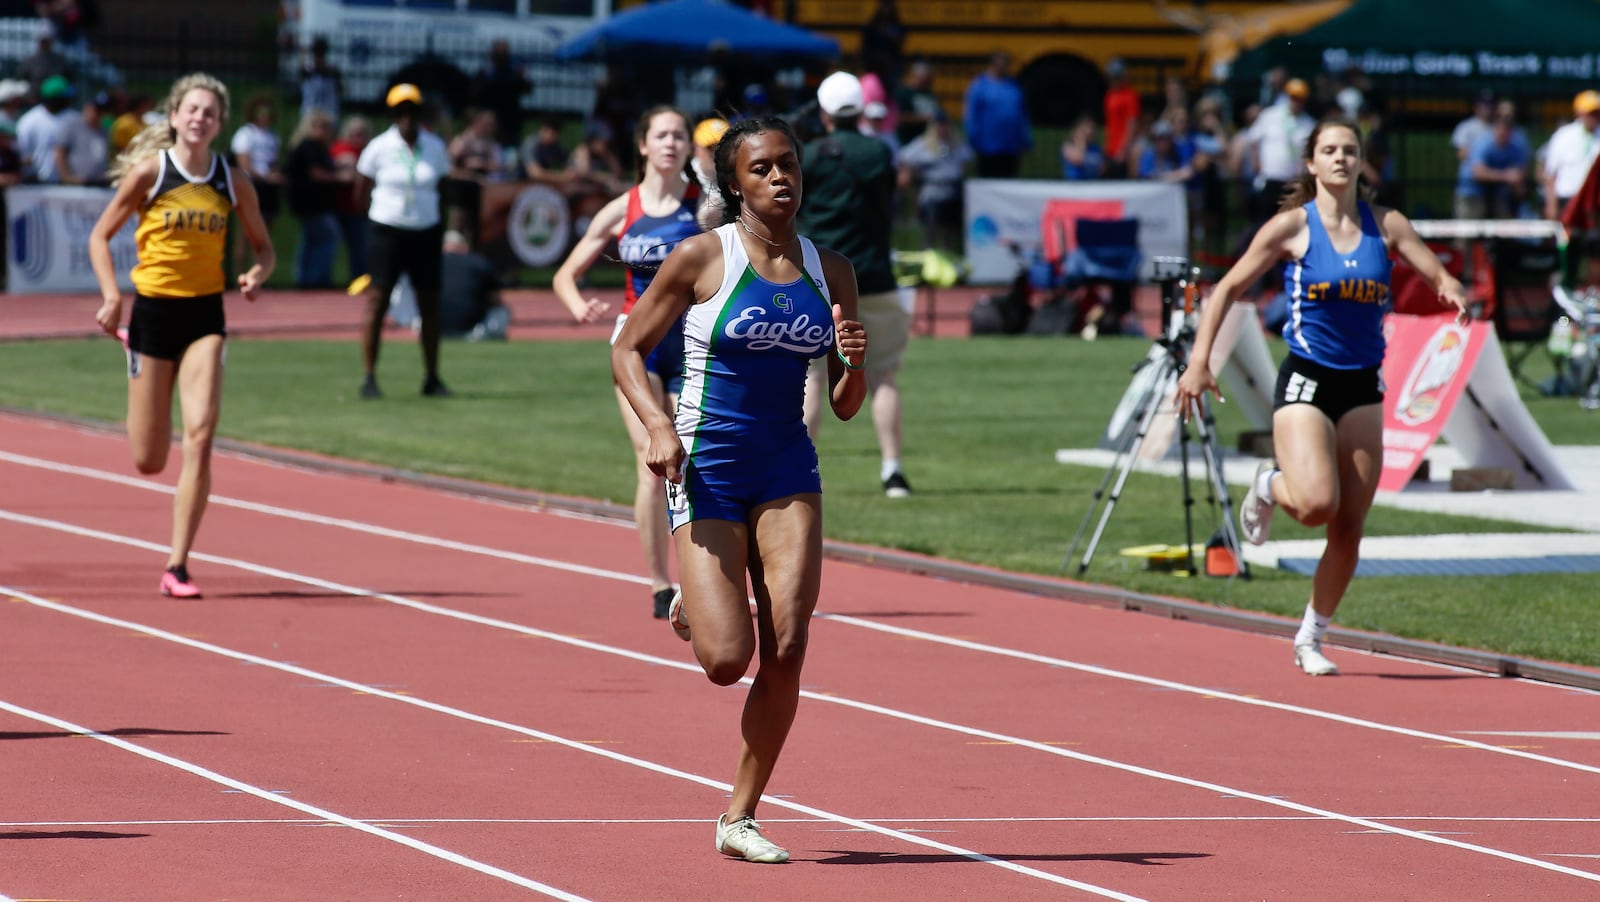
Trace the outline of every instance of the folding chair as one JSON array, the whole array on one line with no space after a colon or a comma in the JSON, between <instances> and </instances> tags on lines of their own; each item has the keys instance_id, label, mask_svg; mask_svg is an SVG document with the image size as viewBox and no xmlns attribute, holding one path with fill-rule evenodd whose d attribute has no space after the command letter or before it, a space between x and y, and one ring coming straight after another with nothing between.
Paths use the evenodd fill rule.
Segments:
<instances>
[{"instance_id":1,"label":"folding chair","mask_svg":"<svg viewBox=\"0 0 1600 902\"><path fill-rule=\"evenodd\" d=\"M1111 301L1091 309L1085 317L1083 336L1091 339L1108 328L1120 333L1122 319L1131 311L1133 289L1138 280L1143 257L1138 244L1139 220L1131 218L1111 220L1078 219L1075 224L1075 247L1066 255L1061 278L1066 288L1076 290L1102 286L1110 287Z\"/></svg>"},{"instance_id":2,"label":"folding chair","mask_svg":"<svg viewBox=\"0 0 1600 902\"><path fill-rule=\"evenodd\" d=\"M1551 280L1561 272L1560 251L1547 243L1533 244L1525 240L1501 239L1494 242L1495 300L1491 317L1499 340L1505 348L1508 367L1513 377L1537 391L1539 386L1522 373L1522 366L1534 352L1547 347L1552 328L1560 313L1551 289Z\"/></svg>"}]
</instances>

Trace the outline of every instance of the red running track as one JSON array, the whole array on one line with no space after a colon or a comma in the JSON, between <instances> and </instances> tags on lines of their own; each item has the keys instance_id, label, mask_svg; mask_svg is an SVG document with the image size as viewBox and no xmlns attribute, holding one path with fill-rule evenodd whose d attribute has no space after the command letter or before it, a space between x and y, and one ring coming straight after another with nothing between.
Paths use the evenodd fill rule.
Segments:
<instances>
[{"instance_id":1,"label":"red running track","mask_svg":"<svg viewBox=\"0 0 1600 902\"><path fill-rule=\"evenodd\" d=\"M207 600L178 603L155 595L170 516L170 479L133 477L117 436L0 415L0 745L7 762L0 774L0 897L60 899L729 898L1596 898L1600 892L1600 756L1595 694L1341 651L1342 677L1312 680L1292 670L1284 640L829 561L799 718L761 816L795 860L783 867L748 865L713 852L711 820L724 807L743 690L712 687L665 624L652 619L632 532L612 523L219 454L213 501L192 567Z\"/></svg>"}]
</instances>

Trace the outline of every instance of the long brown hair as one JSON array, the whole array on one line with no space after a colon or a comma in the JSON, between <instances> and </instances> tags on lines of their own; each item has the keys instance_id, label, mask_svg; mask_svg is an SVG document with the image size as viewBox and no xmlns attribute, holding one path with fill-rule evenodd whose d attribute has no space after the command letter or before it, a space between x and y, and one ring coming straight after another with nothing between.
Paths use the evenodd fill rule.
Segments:
<instances>
[{"instance_id":1,"label":"long brown hair","mask_svg":"<svg viewBox=\"0 0 1600 902\"><path fill-rule=\"evenodd\" d=\"M1301 157L1302 163L1308 164L1314 157L1316 147L1322 133L1331 128L1343 128L1349 130L1356 139L1360 159L1365 160L1364 140L1358 124L1348 118L1335 116L1323 119L1316 124L1304 144ZM1316 181L1308 167L1303 166L1301 172L1289 185L1280 201L1279 212L1296 209L1316 198ZM1372 192L1369 186L1360 185L1358 189L1358 198L1371 201ZM1360 171L1355 174L1359 185Z\"/></svg>"},{"instance_id":2,"label":"long brown hair","mask_svg":"<svg viewBox=\"0 0 1600 902\"><path fill-rule=\"evenodd\" d=\"M687 116L681 109L669 104L659 104L644 111L634 129L635 148L644 143L649 135L651 121L658 115L669 114L678 116L683 123L686 134L690 134L692 147L692 137L691 126ZM641 153L637 162L636 182L643 182L647 161ZM691 184L694 180L692 170L689 169L689 161L693 159L692 151L685 161L685 173L689 175Z\"/></svg>"}]
</instances>

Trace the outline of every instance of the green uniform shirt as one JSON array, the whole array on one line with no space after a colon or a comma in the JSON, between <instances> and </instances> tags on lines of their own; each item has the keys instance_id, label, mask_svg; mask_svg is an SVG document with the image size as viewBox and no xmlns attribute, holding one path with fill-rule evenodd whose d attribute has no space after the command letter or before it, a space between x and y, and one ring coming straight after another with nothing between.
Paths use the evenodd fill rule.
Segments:
<instances>
[{"instance_id":1,"label":"green uniform shirt","mask_svg":"<svg viewBox=\"0 0 1600 902\"><path fill-rule=\"evenodd\" d=\"M890 148L878 139L850 130L839 130L806 144L802 152L803 198L799 219L801 233L819 245L843 254L853 265L860 295L893 291L896 287L890 254L896 173Z\"/></svg>"}]
</instances>

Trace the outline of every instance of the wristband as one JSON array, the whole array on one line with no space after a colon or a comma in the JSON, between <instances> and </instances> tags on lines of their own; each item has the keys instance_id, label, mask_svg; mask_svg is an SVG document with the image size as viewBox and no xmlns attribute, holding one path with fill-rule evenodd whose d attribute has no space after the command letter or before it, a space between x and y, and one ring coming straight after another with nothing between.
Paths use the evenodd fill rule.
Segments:
<instances>
[{"instance_id":1,"label":"wristband","mask_svg":"<svg viewBox=\"0 0 1600 902\"><path fill-rule=\"evenodd\" d=\"M848 370L855 371L860 369L865 364L852 364L849 360L836 345L835 350L838 358Z\"/></svg>"}]
</instances>

